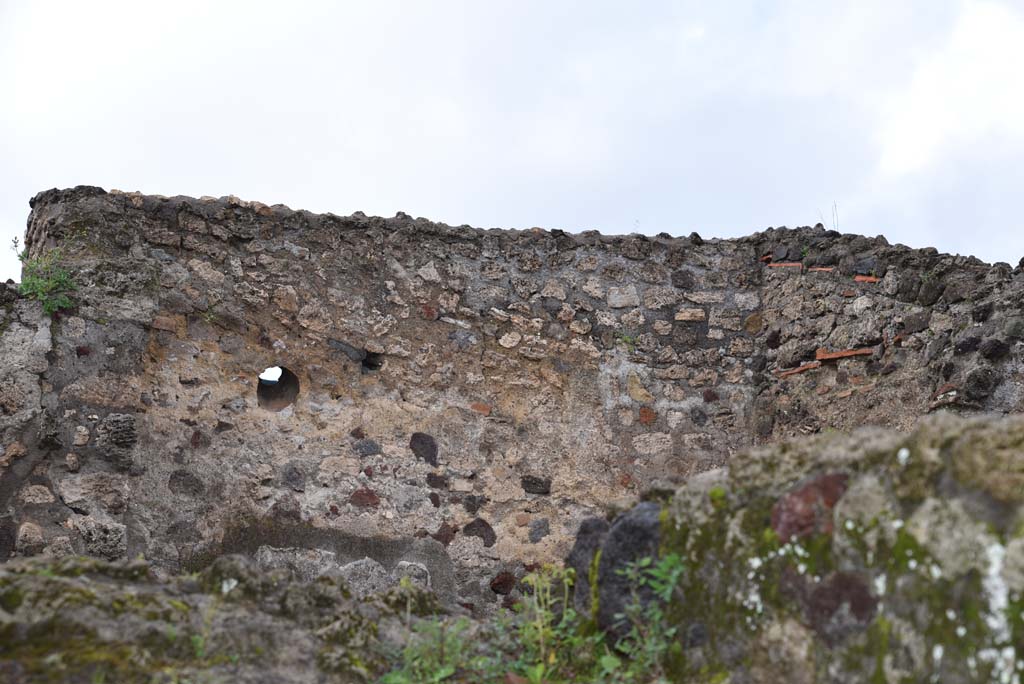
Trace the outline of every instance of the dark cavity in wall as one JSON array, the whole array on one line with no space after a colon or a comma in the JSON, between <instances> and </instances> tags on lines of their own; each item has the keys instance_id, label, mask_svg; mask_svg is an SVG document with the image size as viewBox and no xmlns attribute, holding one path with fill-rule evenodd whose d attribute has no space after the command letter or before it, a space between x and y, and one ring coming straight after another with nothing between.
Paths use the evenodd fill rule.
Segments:
<instances>
[{"instance_id":1,"label":"dark cavity in wall","mask_svg":"<svg viewBox=\"0 0 1024 684\"><path fill-rule=\"evenodd\" d=\"M272 367L265 370L258 379L257 395L259 406L270 411L279 411L294 403L300 388L299 379L295 374L285 367ZM275 373L275 369L280 371L279 375Z\"/></svg>"},{"instance_id":2,"label":"dark cavity in wall","mask_svg":"<svg viewBox=\"0 0 1024 684\"><path fill-rule=\"evenodd\" d=\"M362 373L372 372L380 370L384 362L382 354L366 351L364 357L361 362Z\"/></svg>"},{"instance_id":3,"label":"dark cavity in wall","mask_svg":"<svg viewBox=\"0 0 1024 684\"><path fill-rule=\"evenodd\" d=\"M0 519L0 561L5 561L13 555L16 541L16 526L12 517L5 516Z\"/></svg>"},{"instance_id":4,"label":"dark cavity in wall","mask_svg":"<svg viewBox=\"0 0 1024 684\"><path fill-rule=\"evenodd\" d=\"M371 352L363 348L357 347L341 340L333 339L328 339L327 343L330 348L343 354L353 361L360 363L362 373L372 372L380 370L384 363L384 359L382 354L375 352Z\"/></svg>"}]
</instances>

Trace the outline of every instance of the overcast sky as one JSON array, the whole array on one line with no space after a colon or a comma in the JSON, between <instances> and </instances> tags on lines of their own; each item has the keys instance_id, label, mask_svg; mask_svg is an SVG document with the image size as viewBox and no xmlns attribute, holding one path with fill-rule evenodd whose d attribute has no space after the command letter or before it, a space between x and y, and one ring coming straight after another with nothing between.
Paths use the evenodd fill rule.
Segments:
<instances>
[{"instance_id":1,"label":"overcast sky","mask_svg":"<svg viewBox=\"0 0 1024 684\"><path fill-rule=\"evenodd\" d=\"M0 0L0 237L5 245L24 230L29 198L40 189L86 184L167 195L227 195L334 213L410 214L454 224L499 227L737 236L776 225L833 224L832 206L838 207L838 229L1015 264L1024 254L1024 3L992 0L859 0L848 2L556 2L188 2ZM0 278L19 278L13 252L1 249Z\"/></svg>"}]
</instances>

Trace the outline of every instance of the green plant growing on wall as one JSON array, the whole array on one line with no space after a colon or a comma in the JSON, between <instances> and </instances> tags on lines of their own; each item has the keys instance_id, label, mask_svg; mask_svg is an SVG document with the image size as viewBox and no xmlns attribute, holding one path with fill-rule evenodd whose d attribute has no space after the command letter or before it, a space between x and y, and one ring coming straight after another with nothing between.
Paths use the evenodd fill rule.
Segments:
<instances>
[{"instance_id":1,"label":"green plant growing on wall","mask_svg":"<svg viewBox=\"0 0 1024 684\"><path fill-rule=\"evenodd\" d=\"M427 682L451 684L507 684L513 682L528 684L568 684L573 681L594 684L669 684L682 656L677 627L666 614L669 602L680 599L679 584L686 570L682 557L671 553L661 558L644 557L621 571L633 585L653 594L652 600L644 601L635 593L631 605L618 617L628 625L628 633L620 639L602 632L591 617L578 613L573 606L573 589L576 579L572 569L547 566L522 578L524 593L513 617L498 620L490 629L474 629L466 618L430 620L415 624L411 638L400 654L391 654L393 669L379 680L385 684L423 684ZM596 596L590 611L597 612ZM591 580L596 579L596 562Z\"/></svg>"},{"instance_id":2,"label":"green plant growing on wall","mask_svg":"<svg viewBox=\"0 0 1024 684\"><path fill-rule=\"evenodd\" d=\"M637 340L634 334L618 333L616 336L616 342L621 345L631 352L635 351L635 348Z\"/></svg>"},{"instance_id":3,"label":"green plant growing on wall","mask_svg":"<svg viewBox=\"0 0 1024 684\"><path fill-rule=\"evenodd\" d=\"M71 308L75 305L70 294L77 288L69 272L62 266L63 252L60 247L52 249L37 257L30 258L27 250L19 250L19 242L16 237L12 242L12 247L17 254L22 266L22 281L18 289L22 295L38 301L42 304L45 313L52 316L62 310Z\"/></svg>"},{"instance_id":4,"label":"green plant growing on wall","mask_svg":"<svg viewBox=\"0 0 1024 684\"><path fill-rule=\"evenodd\" d=\"M634 587L633 599L624 612L615 617L628 623L630 629L617 646L634 669L654 678L647 681L660 682L671 681L668 671L682 656L682 649L677 637L678 625L672 625L665 611L665 605L674 599L682 599L682 595L677 595L680 581L686 569L682 556L672 553L658 559L644 557L630 564L618 573L629 579L630 586ZM645 602L640 599L636 589L646 587L654 593L656 600Z\"/></svg>"}]
</instances>

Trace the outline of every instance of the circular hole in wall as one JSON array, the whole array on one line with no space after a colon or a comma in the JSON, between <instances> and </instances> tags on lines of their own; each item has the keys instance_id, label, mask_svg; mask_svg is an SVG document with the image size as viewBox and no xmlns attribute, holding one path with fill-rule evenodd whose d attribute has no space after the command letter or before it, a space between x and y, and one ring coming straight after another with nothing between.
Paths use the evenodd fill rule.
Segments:
<instances>
[{"instance_id":1,"label":"circular hole in wall","mask_svg":"<svg viewBox=\"0 0 1024 684\"><path fill-rule=\"evenodd\" d=\"M362 371L363 373L372 372L380 370L384 362L383 356L381 354L367 351L361 362Z\"/></svg>"},{"instance_id":2,"label":"circular hole in wall","mask_svg":"<svg viewBox=\"0 0 1024 684\"><path fill-rule=\"evenodd\" d=\"M258 377L257 397L259 406L272 411L279 411L294 403L300 388L298 377L288 369L282 366L272 366L265 369Z\"/></svg>"}]
</instances>

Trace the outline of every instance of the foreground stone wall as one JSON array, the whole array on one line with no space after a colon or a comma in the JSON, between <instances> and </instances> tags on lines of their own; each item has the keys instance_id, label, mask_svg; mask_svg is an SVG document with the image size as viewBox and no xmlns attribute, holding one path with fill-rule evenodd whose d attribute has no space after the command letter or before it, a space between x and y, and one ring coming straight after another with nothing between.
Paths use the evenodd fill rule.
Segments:
<instances>
[{"instance_id":1,"label":"foreground stone wall","mask_svg":"<svg viewBox=\"0 0 1024 684\"><path fill-rule=\"evenodd\" d=\"M575 668L606 655L623 628L621 613L635 600L659 601L641 624L660 654L659 669L639 681L735 684L1016 683L1024 670L1024 416L962 418L942 413L924 418L911 432L865 428L849 433L820 434L740 451L729 467L697 474L661 503L645 502L610 520L592 517L582 525L569 560L579 581L573 592L575 607L610 631L609 640L595 643L590 622L545 632L549 658L543 656L533 609L507 620L469 619L458 606L446 612L432 594L407 583L382 593L350 593L358 584L325 576L309 581L282 568L266 569L250 556L221 556L200 573L167 578L146 560L35 557L0 564L0 682L164 682L335 683L447 681L467 684L525 682L536 661L563 665L545 672L545 681L598 682ZM660 597L617 571L657 553L678 555L678 579ZM418 677L383 678L403 669L403 650L425 666ZM620 669L605 681L630 681Z\"/></svg>"},{"instance_id":2,"label":"foreground stone wall","mask_svg":"<svg viewBox=\"0 0 1024 684\"><path fill-rule=\"evenodd\" d=\"M309 576L338 568L379 581L419 572L444 598L480 608L515 597L514 580L531 564L564 558L581 521L610 507L629 507L644 491L672 487L694 474L729 462L739 449L786 436L871 423L903 428L934 408L1009 412L1024 409L1024 276L1020 270L818 229L771 230L738 240L485 230L440 225L422 219L319 215L230 198L153 197L83 187L36 196L27 235L31 256L58 246L79 287L76 308L51 322L31 303L8 292L4 301L3 414L0 488L0 556L82 552L110 559L140 554L167 571L199 568L225 552L243 552ZM295 402L276 412L258 402L257 375L275 364L288 368L300 382Z\"/></svg>"},{"instance_id":3,"label":"foreground stone wall","mask_svg":"<svg viewBox=\"0 0 1024 684\"><path fill-rule=\"evenodd\" d=\"M569 560L583 579L598 549L598 620L610 630L636 588L615 571L645 555L679 553L686 569L665 608L681 649L669 681L768 684L778 682L851 684L864 682L1019 683L1024 666L1024 416L960 418L943 413L922 419L909 433L865 427L848 434L821 434L745 451L730 467L693 476L664 507L646 502L609 524L603 519L587 521ZM590 586L576 587L576 607L589 611Z\"/></svg>"}]
</instances>

